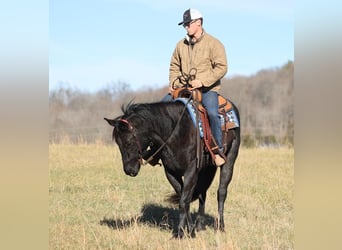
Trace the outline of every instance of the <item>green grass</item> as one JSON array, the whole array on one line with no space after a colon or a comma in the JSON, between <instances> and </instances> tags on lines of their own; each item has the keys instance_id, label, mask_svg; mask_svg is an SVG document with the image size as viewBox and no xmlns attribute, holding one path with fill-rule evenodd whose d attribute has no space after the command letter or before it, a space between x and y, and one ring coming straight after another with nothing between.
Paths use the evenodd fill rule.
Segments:
<instances>
[{"instance_id":1,"label":"green grass","mask_svg":"<svg viewBox=\"0 0 342 250\"><path fill-rule=\"evenodd\" d=\"M218 186L218 172L212 185L208 190L206 208L207 230L197 233L196 238L171 239L172 228L176 226L178 218L177 206L173 206L164 201L165 196L173 192L171 185L167 181L162 167L143 166L138 176L133 178L125 175L122 168L121 157L116 146L94 145L64 145L50 144L49 149L49 249L241 249L294 249L293 194L294 177L293 160L294 154L293 149L286 148L274 149L241 149L235 168L233 179L229 187L228 197L225 206L226 233L214 232L213 222L217 215L216 191ZM190 204L193 215L197 210L198 201Z\"/></svg>"}]
</instances>

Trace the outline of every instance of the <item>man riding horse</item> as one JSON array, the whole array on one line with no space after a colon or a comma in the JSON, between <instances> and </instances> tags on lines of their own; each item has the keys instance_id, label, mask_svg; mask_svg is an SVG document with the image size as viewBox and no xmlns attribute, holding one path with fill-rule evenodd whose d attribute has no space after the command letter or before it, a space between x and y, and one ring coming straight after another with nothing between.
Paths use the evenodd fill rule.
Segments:
<instances>
[{"instance_id":1,"label":"man riding horse","mask_svg":"<svg viewBox=\"0 0 342 250\"><path fill-rule=\"evenodd\" d=\"M176 88L180 88L188 84L195 89L200 89L202 93L202 103L208 114L212 134L218 147L215 153L215 157L214 161L217 166L222 166L225 162L225 157L223 153L222 138L221 124L218 110L219 106L218 101L218 91L220 90L221 80L227 72L227 62L225 49L222 43L217 39L205 32L203 25L203 16L197 9L189 9L184 12L182 21L177 25L183 25L187 32L186 37L178 42L171 58L169 73L169 94L164 97L162 101L172 101L172 95ZM196 69L196 75L192 75L192 79L188 82L183 76L189 73L192 69Z\"/></svg>"}]
</instances>

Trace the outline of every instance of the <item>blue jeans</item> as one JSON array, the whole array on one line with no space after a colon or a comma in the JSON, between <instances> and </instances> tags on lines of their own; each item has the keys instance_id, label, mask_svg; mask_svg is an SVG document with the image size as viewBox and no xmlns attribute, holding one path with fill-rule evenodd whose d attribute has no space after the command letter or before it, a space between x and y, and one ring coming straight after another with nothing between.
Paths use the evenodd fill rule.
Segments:
<instances>
[{"instance_id":1,"label":"blue jeans","mask_svg":"<svg viewBox=\"0 0 342 250\"><path fill-rule=\"evenodd\" d=\"M202 104L205 108L207 111L209 119L211 130L212 133L215 140L218 145L220 151L224 150L223 149L222 144L222 134L220 117L218 111L219 106L218 103L218 93L214 91L208 91L204 93L202 93Z\"/></svg>"},{"instance_id":2,"label":"blue jeans","mask_svg":"<svg viewBox=\"0 0 342 250\"><path fill-rule=\"evenodd\" d=\"M202 104L207 111L211 129L211 131L215 140L218 145L220 151L224 150L223 149L222 144L222 134L220 117L218 111L218 93L213 91L207 91L209 92L202 93ZM172 101L172 95L168 94L163 97L161 101L164 102Z\"/></svg>"}]
</instances>

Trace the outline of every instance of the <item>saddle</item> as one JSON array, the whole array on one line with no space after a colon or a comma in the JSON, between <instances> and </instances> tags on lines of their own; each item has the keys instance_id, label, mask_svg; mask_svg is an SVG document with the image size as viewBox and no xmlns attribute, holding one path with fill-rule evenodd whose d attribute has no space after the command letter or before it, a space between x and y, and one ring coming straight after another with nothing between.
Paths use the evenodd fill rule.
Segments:
<instances>
[{"instance_id":1,"label":"saddle","mask_svg":"<svg viewBox=\"0 0 342 250\"><path fill-rule=\"evenodd\" d=\"M192 112L188 108L190 115L196 116L196 114L190 114L195 111L198 115L199 119L197 121L192 117L193 123L200 123L194 125L199 128L201 135L207 150L213 156L219 152L217 144L211 132L209 120L206 109L202 106L202 94L200 90L196 89L190 89L185 87L176 89L173 93L173 99L175 100L183 98L188 99L192 99L191 103L193 107ZM223 145L227 135L228 131L234 128L239 127L239 123L238 118L234 110L231 102L226 98L221 95L218 95L219 108L218 112L220 116L222 133L223 137L222 139Z\"/></svg>"}]
</instances>

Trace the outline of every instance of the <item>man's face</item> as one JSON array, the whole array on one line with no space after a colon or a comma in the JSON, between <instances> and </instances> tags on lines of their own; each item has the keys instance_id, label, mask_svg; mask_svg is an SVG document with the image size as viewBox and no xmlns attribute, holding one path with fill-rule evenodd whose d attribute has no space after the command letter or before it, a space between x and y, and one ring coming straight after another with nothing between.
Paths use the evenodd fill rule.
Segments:
<instances>
[{"instance_id":1,"label":"man's face","mask_svg":"<svg viewBox=\"0 0 342 250\"><path fill-rule=\"evenodd\" d=\"M194 20L191 21L191 22L183 24L183 27L187 30L187 34L190 36L192 36L198 31L200 24L200 20L198 19Z\"/></svg>"}]
</instances>

